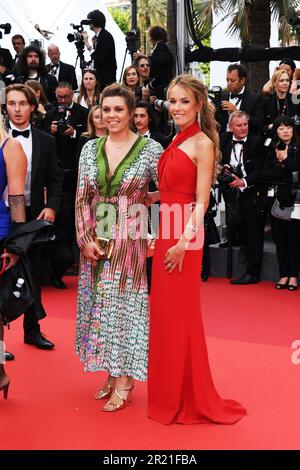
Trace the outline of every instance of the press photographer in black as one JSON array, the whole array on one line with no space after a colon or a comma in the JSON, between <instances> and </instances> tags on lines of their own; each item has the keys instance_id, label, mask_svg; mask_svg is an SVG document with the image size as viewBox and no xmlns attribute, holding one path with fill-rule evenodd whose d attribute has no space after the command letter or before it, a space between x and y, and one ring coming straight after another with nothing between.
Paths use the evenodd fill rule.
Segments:
<instances>
[{"instance_id":1,"label":"press photographer in black","mask_svg":"<svg viewBox=\"0 0 300 470\"><path fill-rule=\"evenodd\" d=\"M299 192L291 186L291 183L299 184L300 164L300 151L299 138L295 130L295 120L287 116L280 116L275 119L272 127L273 138L271 143L268 148L266 167L262 179L285 184L276 187L276 201L280 208L279 215L272 207L271 214L271 224L273 237L276 245L276 250L279 266L280 279L275 286L278 289L286 289L293 291L297 289L298 285L298 276L300 264L300 231ZM286 213L286 209L290 209L291 213L286 220L277 217L282 216L281 211ZM294 205L298 193L298 211L293 211Z\"/></svg>"},{"instance_id":2,"label":"press photographer in black","mask_svg":"<svg viewBox=\"0 0 300 470\"><path fill-rule=\"evenodd\" d=\"M79 139L82 132L86 131L88 114L88 110L80 105L73 102L73 93L72 85L67 82L60 82L56 89L56 96L57 102L56 106L47 112L44 121L44 126L47 132L55 137L58 161L64 175L63 184L63 194L62 203L55 222L56 235L65 247L65 251L68 255L63 266L59 266L59 258L53 252L52 261L54 268L53 286L60 288L65 288L62 279L65 271L72 262L72 243L74 236L75 225L74 218L74 208L77 179L78 163L76 156L76 151Z\"/></svg>"},{"instance_id":3,"label":"press photographer in black","mask_svg":"<svg viewBox=\"0 0 300 470\"><path fill-rule=\"evenodd\" d=\"M241 65L236 63L228 66L226 77L228 91L222 95L221 105L223 113L222 120L219 120L221 127L220 131L221 133L229 130L228 125L229 115L235 111L241 110L246 112L249 116L249 128L252 133L260 134L262 130L264 122L264 114L262 98L259 94L248 91L245 86L247 75L246 69Z\"/></svg>"},{"instance_id":4,"label":"press photographer in black","mask_svg":"<svg viewBox=\"0 0 300 470\"><path fill-rule=\"evenodd\" d=\"M262 193L257 183L261 176L265 161L265 152L262 138L249 133L249 117L245 111L233 111L229 117L229 124L230 132L223 133L220 140L220 150L222 154L222 160L223 170L219 178L226 206L226 225L232 231L242 227L247 261L245 273L237 279L230 280L232 284L253 284L259 282L263 252L263 243L265 218L264 213L260 211Z\"/></svg>"},{"instance_id":5,"label":"press photographer in black","mask_svg":"<svg viewBox=\"0 0 300 470\"><path fill-rule=\"evenodd\" d=\"M159 26L152 26L149 31L150 41L154 47L150 59L151 63L150 76L150 83L152 84L152 88L156 88L156 98L165 99L164 90L169 84L173 77L173 71L174 59L172 54L167 45L168 38L167 31L163 28ZM152 80L155 79L157 83Z\"/></svg>"},{"instance_id":6,"label":"press photographer in black","mask_svg":"<svg viewBox=\"0 0 300 470\"><path fill-rule=\"evenodd\" d=\"M85 45L90 52L94 67L97 71L100 81L101 92L108 84L116 82L116 73L117 65L115 55L115 45L113 37L105 28L106 19L103 13L98 10L94 10L87 15L88 20L83 20L80 24L89 24L91 30L96 34L93 38L93 47L89 44L89 40L87 32L81 32Z\"/></svg>"}]
</instances>

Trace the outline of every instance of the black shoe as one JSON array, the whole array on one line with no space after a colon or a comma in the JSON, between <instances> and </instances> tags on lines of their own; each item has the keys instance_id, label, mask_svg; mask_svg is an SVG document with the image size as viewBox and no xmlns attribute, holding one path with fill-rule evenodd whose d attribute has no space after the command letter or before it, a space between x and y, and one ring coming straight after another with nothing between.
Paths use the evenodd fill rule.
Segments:
<instances>
[{"instance_id":1,"label":"black shoe","mask_svg":"<svg viewBox=\"0 0 300 470\"><path fill-rule=\"evenodd\" d=\"M287 289L290 291L296 291L298 289L298 285L287 284Z\"/></svg>"},{"instance_id":2,"label":"black shoe","mask_svg":"<svg viewBox=\"0 0 300 470\"><path fill-rule=\"evenodd\" d=\"M254 284L259 282L259 279L249 274L245 274L237 278L231 280L230 283L234 285L239 285Z\"/></svg>"},{"instance_id":3,"label":"black shoe","mask_svg":"<svg viewBox=\"0 0 300 470\"><path fill-rule=\"evenodd\" d=\"M27 344L33 345L40 349L44 349L48 350L53 349L55 345L50 341L46 339L44 335L38 330L33 330L29 332L25 332L24 337L24 343Z\"/></svg>"},{"instance_id":4,"label":"black shoe","mask_svg":"<svg viewBox=\"0 0 300 470\"><path fill-rule=\"evenodd\" d=\"M53 278L52 281L53 288L54 287L58 289L67 289L67 287L65 283L64 283L62 279L57 278Z\"/></svg>"},{"instance_id":5,"label":"black shoe","mask_svg":"<svg viewBox=\"0 0 300 470\"><path fill-rule=\"evenodd\" d=\"M11 353L7 351L5 353L5 360L7 361L11 361L15 359L15 356Z\"/></svg>"}]
</instances>

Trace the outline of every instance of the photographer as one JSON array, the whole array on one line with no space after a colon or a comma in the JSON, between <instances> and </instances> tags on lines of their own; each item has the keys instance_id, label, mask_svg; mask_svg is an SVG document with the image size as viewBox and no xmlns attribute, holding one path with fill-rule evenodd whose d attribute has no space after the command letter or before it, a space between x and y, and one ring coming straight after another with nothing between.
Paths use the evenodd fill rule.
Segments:
<instances>
[{"instance_id":1,"label":"photographer","mask_svg":"<svg viewBox=\"0 0 300 470\"><path fill-rule=\"evenodd\" d=\"M11 55L9 50L7 49L0 48L0 81L3 81L5 85L6 86L10 85L15 79L15 78L11 71L13 64L12 56Z\"/></svg>"},{"instance_id":2,"label":"photographer","mask_svg":"<svg viewBox=\"0 0 300 470\"><path fill-rule=\"evenodd\" d=\"M288 184L282 186L278 185L276 193L276 198L281 209L294 207L296 195L296 190L289 186L290 183L299 183L300 163L300 152L299 139L295 132L295 124L292 118L286 116L282 116L275 119L272 130L273 136L272 142L268 149L268 153L265 171L263 174L263 179L272 181L276 181ZM278 282L275 286L278 290L286 288L292 291L297 289L297 282L300 263L300 223L299 219L282 220L276 217L272 209L271 223L273 236L276 246L276 250L279 266L280 278Z\"/></svg>"},{"instance_id":3,"label":"photographer","mask_svg":"<svg viewBox=\"0 0 300 470\"><path fill-rule=\"evenodd\" d=\"M150 81L156 78L157 82L157 86L155 85L157 89L156 97L161 99L165 98L164 90L169 84L173 77L173 71L174 59L172 54L167 45L168 38L167 31L163 28L159 26L152 26L149 31L150 40L154 47L150 58L151 62L150 77Z\"/></svg>"},{"instance_id":4,"label":"photographer","mask_svg":"<svg viewBox=\"0 0 300 470\"><path fill-rule=\"evenodd\" d=\"M222 153L222 159L223 171L219 178L226 206L226 223L230 230L237 230L236 225L241 225L245 233L245 246L247 258L246 273L240 277L231 281L232 284L251 284L259 282L263 250L264 227L265 219L259 208L261 195L257 183L261 176L265 160L265 153L262 139L249 132L249 116L243 111L236 111L230 114L229 121L230 132L223 133L220 140L220 149Z\"/></svg>"},{"instance_id":5,"label":"photographer","mask_svg":"<svg viewBox=\"0 0 300 470\"><path fill-rule=\"evenodd\" d=\"M245 85L247 74L246 69L241 65L235 63L228 66L226 78L228 92L223 94L221 105L223 113L222 119L219 122L221 126L220 133L224 132L229 130L228 125L229 115L235 111L241 110L246 112L249 116L249 125L250 131L256 134L260 134L262 131L264 123L264 115L262 97L258 94L250 92L245 89Z\"/></svg>"},{"instance_id":6,"label":"photographer","mask_svg":"<svg viewBox=\"0 0 300 470\"><path fill-rule=\"evenodd\" d=\"M91 53L91 58L94 63L94 67L97 71L100 81L101 93L105 87L110 84L116 82L116 71L117 67L115 55L115 45L113 37L105 28L106 19L103 13L98 10L94 10L87 15L88 20L90 20L90 28L95 34L93 39L94 51L91 52L93 48L89 43L88 34L85 32L82 33L83 40L87 48ZM88 23L84 20L84 24Z\"/></svg>"}]
</instances>

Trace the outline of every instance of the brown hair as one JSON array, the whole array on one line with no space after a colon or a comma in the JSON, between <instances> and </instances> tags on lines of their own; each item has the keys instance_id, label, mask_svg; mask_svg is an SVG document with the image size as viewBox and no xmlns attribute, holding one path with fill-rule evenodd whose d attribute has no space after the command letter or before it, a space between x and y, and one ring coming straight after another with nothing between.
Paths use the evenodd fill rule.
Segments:
<instances>
[{"instance_id":1,"label":"brown hair","mask_svg":"<svg viewBox=\"0 0 300 470\"><path fill-rule=\"evenodd\" d=\"M140 73L137 66L135 65L131 65L127 67L126 67L123 74L122 80L122 84L126 86L128 86L126 82L127 78L127 73L128 75L129 70L134 69L136 71L138 79L137 85L135 86L139 85L140 79Z\"/></svg>"},{"instance_id":2,"label":"brown hair","mask_svg":"<svg viewBox=\"0 0 300 470\"><path fill-rule=\"evenodd\" d=\"M201 129L213 143L215 156L215 165L213 175L213 179L214 181L219 171L220 152L219 147L219 140L218 125L215 119L215 108L208 100L208 91L206 86L200 81L191 75L187 74L183 74L173 79L169 85L167 92L167 96L169 99L169 93L172 88L177 85L182 87L192 92L197 104L202 104L202 108L200 114L200 123Z\"/></svg>"},{"instance_id":3,"label":"brown hair","mask_svg":"<svg viewBox=\"0 0 300 470\"><path fill-rule=\"evenodd\" d=\"M101 97L100 105L103 106L103 102L105 98L110 97L120 97L124 98L124 100L128 108L130 114L133 114L135 107L135 97L133 92L126 86L122 84L120 84L114 83L104 88Z\"/></svg>"},{"instance_id":4,"label":"brown hair","mask_svg":"<svg viewBox=\"0 0 300 470\"><path fill-rule=\"evenodd\" d=\"M38 108L38 102L35 95L33 90L29 86L22 84L12 84L5 88L5 96L7 101L7 99L8 93L12 91L17 91L22 92L25 96L29 104L35 106L35 109L32 111L35 112Z\"/></svg>"},{"instance_id":5,"label":"brown hair","mask_svg":"<svg viewBox=\"0 0 300 470\"><path fill-rule=\"evenodd\" d=\"M38 101L44 106L48 104L48 100L45 93L43 88L40 83L36 80L27 80L25 84L29 87L35 91L39 91L40 93L40 97Z\"/></svg>"},{"instance_id":6,"label":"brown hair","mask_svg":"<svg viewBox=\"0 0 300 470\"><path fill-rule=\"evenodd\" d=\"M96 70L94 69L85 69L83 72L81 85L80 86L80 90L77 102L79 105L81 100L84 97L85 100L88 105L88 95L85 87L83 82L84 76L88 73L92 74L95 77L96 81L96 85L95 90L93 96L93 103L90 105L94 106L98 104L100 100L100 93L101 95L100 87L100 83L98 75Z\"/></svg>"}]
</instances>

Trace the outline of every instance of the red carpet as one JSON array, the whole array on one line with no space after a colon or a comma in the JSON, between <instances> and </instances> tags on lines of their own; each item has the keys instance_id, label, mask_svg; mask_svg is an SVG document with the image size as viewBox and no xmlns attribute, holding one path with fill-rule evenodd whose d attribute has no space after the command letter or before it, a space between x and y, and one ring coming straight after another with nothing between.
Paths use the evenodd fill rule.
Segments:
<instances>
[{"instance_id":1,"label":"red carpet","mask_svg":"<svg viewBox=\"0 0 300 470\"><path fill-rule=\"evenodd\" d=\"M271 283L263 283L252 286L231 286L226 279L210 279L202 288L204 319L212 371L217 388L223 397L236 399L248 408L248 415L232 427L213 424L184 426L179 425L165 426L149 420L146 415L146 384L137 383L132 404L124 410L113 414L99 412L101 403L92 399L103 380L104 374L84 373L81 365L74 353L74 342L76 302L76 277L68 277L64 279L69 287L68 291L60 291L50 288L44 289L44 303L49 316L41 322L42 329L57 346L54 351L42 351L22 343L22 320L14 323L6 334L7 349L16 354L16 361L7 364L6 369L11 378L11 385L7 402L0 395L0 449L7 449L298 449L300 440L300 365L293 365L291 361L293 340L300 339L300 292L277 292Z\"/></svg>"}]
</instances>

